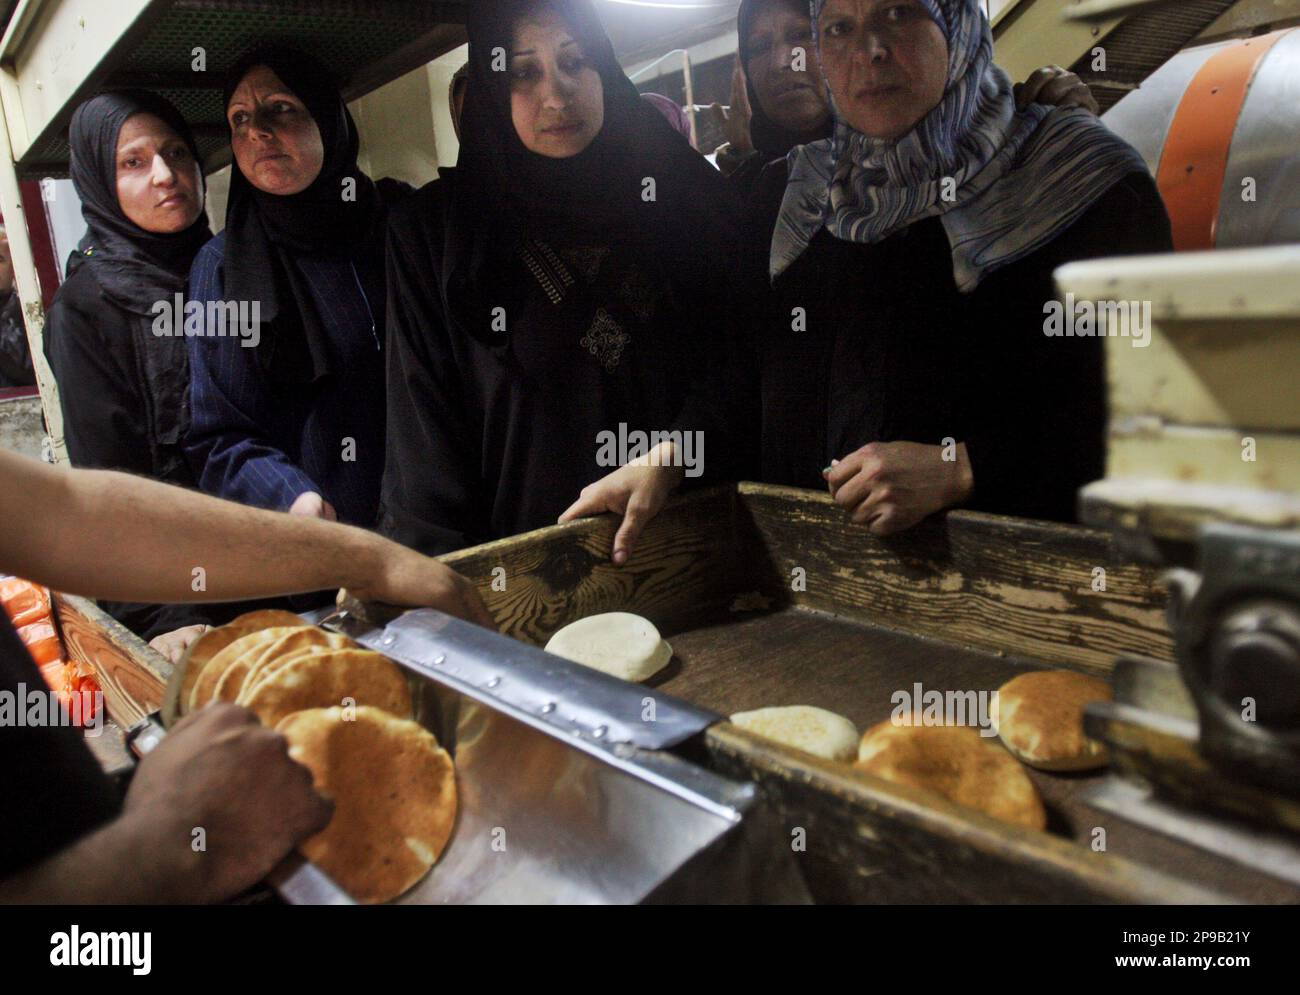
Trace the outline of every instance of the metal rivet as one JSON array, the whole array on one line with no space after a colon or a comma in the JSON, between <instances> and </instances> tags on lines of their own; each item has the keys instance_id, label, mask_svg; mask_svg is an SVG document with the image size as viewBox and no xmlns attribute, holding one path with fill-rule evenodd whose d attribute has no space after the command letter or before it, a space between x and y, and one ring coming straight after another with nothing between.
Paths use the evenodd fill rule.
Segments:
<instances>
[{"instance_id":1,"label":"metal rivet","mask_svg":"<svg viewBox=\"0 0 1300 995\"><path fill-rule=\"evenodd\" d=\"M393 634L386 634L381 641L383 645L392 645L396 640L396 636Z\"/></svg>"},{"instance_id":2,"label":"metal rivet","mask_svg":"<svg viewBox=\"0 0 1300 995\"><path fill-rule=\"evenodd\" d=\"M555 710L556 706L554 702L549 702L541 706L540 710L542 714L549 714Z\"/></svg>"},{"instance_id":3,"label":"metal rivet","mask_svg":"<svg viewBox=\"0 0 1300 995\"><path fill-rule=\"evenodd\" d=\"M488 688L496 688L501 683L500 678L494 676L485 683Z\"/></svg>"},{"instance_id":4,"label":"metal rivet","mask_svg":"<svg viewBox=\"0 0 1300 995\"><path fill-rule=\"evenodd\" d=\"M438 667L444 663L446 658L445 655L440 655L434 659L433 664Z\"/></svg>"},{"instance_id":5,"label":"metal rivet","mask_svg":"<svg viewBox=\"0 0 1300 995\"><path fill-rule=\"evenodd\" d=\"M595 728L592 732L593 738L601 738L607 733L607 726L601 725Z\"/></svg>"}]
</instances>

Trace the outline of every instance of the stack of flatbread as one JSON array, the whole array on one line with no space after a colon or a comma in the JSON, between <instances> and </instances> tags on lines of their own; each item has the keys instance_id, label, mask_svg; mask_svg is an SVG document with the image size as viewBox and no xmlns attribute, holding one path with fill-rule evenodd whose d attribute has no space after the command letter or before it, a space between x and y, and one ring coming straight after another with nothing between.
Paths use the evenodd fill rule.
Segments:
<instances>
[{"instance_id":1,"label":"stack of flatbread","mask_svg":"<svg viewBox=\"0 0 1300 995\"><path fill-rule=\"evenodd\" d=\"M412 697L402 669L381 654L362 649L347 637L323 631L289 612L258 610L201 636L182 659L176 711L183 716L218 700L242 705L288 738L290 755L312 771L316 788L334 801L335 811L327 828L300 844L301 851L358 901L373 903L395 898L417 883L435 863L449 840L458 807L453 763L432 734L412 719Z\"/></svg>"}]
</instances>

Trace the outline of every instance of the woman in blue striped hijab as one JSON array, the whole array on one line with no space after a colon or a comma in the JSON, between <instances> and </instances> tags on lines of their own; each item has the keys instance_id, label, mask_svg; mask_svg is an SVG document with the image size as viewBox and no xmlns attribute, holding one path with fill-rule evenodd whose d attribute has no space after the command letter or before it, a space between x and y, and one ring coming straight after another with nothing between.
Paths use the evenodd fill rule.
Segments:
<instances>
[{"instance_id":1,"label":"woman in blue striped hijab","mask_svg":"<svg viewBox=\"0 0 1300 995\"><path fill-rule=\"evenodd\" d=\"M796 148L755 199L762 229L772 233L769 266L780 308L764 347L763 474L768 481L828 489L849 515L881 535L907 528L933 512L956 505L1034 517L1072 519L1077 488L1103 472L1106 410L1101 340L1045 335L1044 313L1055 292L1051 273L1063 263L1088 257L1170 250L1168 216L1140 155L1086 111L1034 103L1018 111L1008 75L993 64L991 30L978 0L811 0L814 42L829 88L835 120L832 137Z\"/></svg>"}]
</instances>

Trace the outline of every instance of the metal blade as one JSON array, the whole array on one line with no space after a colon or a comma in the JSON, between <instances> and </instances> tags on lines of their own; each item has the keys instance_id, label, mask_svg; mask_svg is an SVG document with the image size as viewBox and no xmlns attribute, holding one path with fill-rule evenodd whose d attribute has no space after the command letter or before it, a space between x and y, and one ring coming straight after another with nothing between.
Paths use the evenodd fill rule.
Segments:
<instances>
[{"instance_id":1,"label":"metal blade","mask_svg":"<svg viewBox=\"0 0 1300 995\"><path fill-rule=\"evenodd\" d=\"M367 648L378 651L411 670L534 725L540 725L609 749L620 742L651 750L667 749L701 732L723 717L646 686L626 682L430 608L407 612L380 629L345 612L326 620L326 626L340 630Z\"/></svg>"}]
</instances>

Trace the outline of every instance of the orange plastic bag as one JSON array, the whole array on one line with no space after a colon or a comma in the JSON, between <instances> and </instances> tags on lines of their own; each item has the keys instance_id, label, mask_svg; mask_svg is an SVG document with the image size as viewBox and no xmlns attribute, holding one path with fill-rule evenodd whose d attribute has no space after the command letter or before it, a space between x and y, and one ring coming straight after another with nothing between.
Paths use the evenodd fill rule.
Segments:
<instances>
[{"instance_id":1,"label":"orange plastic bag","mask_svg":"<svg viewBox=\"0 0 1300 995\"><path fill-rule=\"evenodd\" d=\"M54 625L51 598L48 589L16 577L6 577L0 580L0 602L38 666L62 660L64 656L62 644Z\"/></svg>"},{"instance_id":2,"label":"orange plastic bag","mask_svg":"<svg viewBox=\"0 0 1300 995\"><path fill-rule=\"evenodd\" d=\"M40 666L63 659L63 647L52 621L48 620L35 622L19 627L17 631L36 664Z\"/></svg>"},{"instance_id":3,"label":"orange plastic bag","mask_svg":"<svg viewBox=\"0 0 1300 995\"><path fill-rule=\"evenodd\" d=\"M0 578L0 601L50 688L55 692L64 708L78 725L85 725L94 721L100 699L101 688L90 669L74 662L65 662L62 644L54 624L51 598L48 589L18 578Z\"/></svg>"},{"instance_id":4,"label":"orange plastic bag","mask_svg":"<svg viewBox=\"0 0 1300 995\"><path fill-rule=\"evenodd\" d=\"M61 704L77 725L82 726L93 722L98 711L102 689L92 674L83 670L79 664L59 661L41 666L40 670L49 687L55 692ZM78 711L73 699L79 696L80 700Z\"/></svg>"},{"instance_id":5,"label":"orange plastic bag","mask_svg":"<svg viewBox=\"0 0 1300 995\"><path fill-rule=\"evenodd\" d=\"M0 578L0 601L16 629L32 623L49 619L52 614L51 600L48 589L14 577Z\"/></svg>"}]
</instances>

